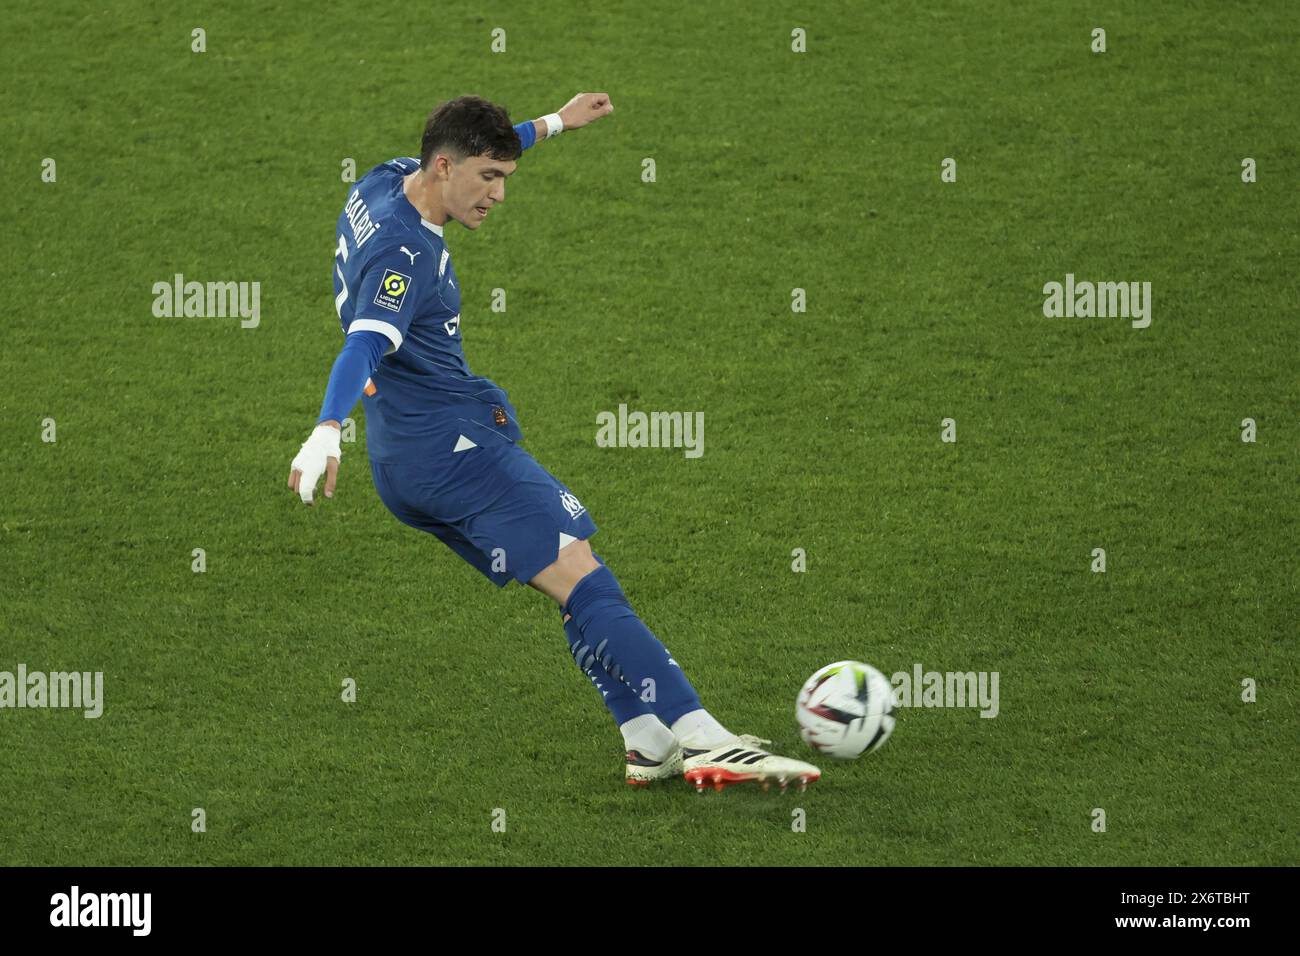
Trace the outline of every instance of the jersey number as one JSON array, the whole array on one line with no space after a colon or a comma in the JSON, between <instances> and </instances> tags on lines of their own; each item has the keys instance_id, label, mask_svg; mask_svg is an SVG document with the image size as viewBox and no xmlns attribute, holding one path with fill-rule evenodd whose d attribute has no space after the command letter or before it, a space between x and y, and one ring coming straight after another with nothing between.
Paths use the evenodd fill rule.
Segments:
<instances>
[{"instance_id":1,"label":"jersey number","mask_svg":"<svg viewBox=\"0 0 1300 956\"><path fill-rule=\"evenodd\" d=\"M337 294L335 300L336 311L341 321L341 307L347 301L349 294L343 274L338 264L336 262L336 272L343 290ZM345 237L340 234L336 257L341 257L345 265L348 259L348 250Z\"/></svg>"}]
</instances>

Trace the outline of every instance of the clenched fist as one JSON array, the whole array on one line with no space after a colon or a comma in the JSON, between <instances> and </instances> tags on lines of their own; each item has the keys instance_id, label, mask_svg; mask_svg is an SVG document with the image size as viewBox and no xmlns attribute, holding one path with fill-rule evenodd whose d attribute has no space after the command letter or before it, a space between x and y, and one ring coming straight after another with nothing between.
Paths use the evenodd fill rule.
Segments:
<instances>
[{"instance_id":1,"label":"clenched fist","mask_svg":"<svg viewBox=\"0 0 1300 956\"><path fill-rule=\"evenodd\" d=\"M582 127L612 112L614 109L607 93L580 93L575 96L558 112L566 131Z\"/></svg>"}]
</instances>

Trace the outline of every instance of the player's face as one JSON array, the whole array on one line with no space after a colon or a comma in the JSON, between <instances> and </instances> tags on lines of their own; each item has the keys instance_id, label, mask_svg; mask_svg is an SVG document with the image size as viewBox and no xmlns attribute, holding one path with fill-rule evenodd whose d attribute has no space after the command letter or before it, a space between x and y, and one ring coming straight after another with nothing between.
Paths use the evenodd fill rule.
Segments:
<instances>
[{"instance_id":1,"label":"player's face","mask_svg":"<svg viewBox=\"0 0 1300 956\"><path fill-rule=\"evenodd\" d=\"M471 230L476 230L482 223L493 206L505 200L505 179L515 171L518 162L493 160L485 156L469 157L453 167L444 192L444 200L447 204L452 217Z\"/></svg>"}]
</instances>

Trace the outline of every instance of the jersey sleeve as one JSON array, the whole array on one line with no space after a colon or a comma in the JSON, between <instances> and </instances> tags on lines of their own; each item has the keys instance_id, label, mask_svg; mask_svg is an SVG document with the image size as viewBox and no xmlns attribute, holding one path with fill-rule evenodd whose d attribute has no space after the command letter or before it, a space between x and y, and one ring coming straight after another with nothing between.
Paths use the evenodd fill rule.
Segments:
<instances>
[{"instance_id":1,"label":"jersey sleeve","mask_svg":"<svg viewBox=\"0 0 1300 956\"><path fill-rule=\"evenodd\" d=\"M514 128L520 140L521 146L521 150L527 150L534 144L536 136L536 131L533 120L527 122L516 124Z\"/></svg>"},{"instance_id":2,"label":"jersey sleeve","mask_svg":"<svg viewBox=\"0 0 1300 956\"><path fill-rule=\"evenodd\" d=\"M420 299L428 291L420 287L423 280L415 280L411 260L399 249L378 253L366 266L357 289L352 320L347 330L347 334L360 331L375 331L385 335L391 344L386 354L394 352L400 347L416 313Z\"/></svg>"},{"instance_id":3,"label":"jersey sleeve","mask_svg":"<svg viewBox=\"0 0 1300 956\"><path fill-rule=\"evenodd\" d=\"M377 366L389 341L381 332L359 329L355 335L349 334L342 349L333 366L317 423L331 420L341 422L347 417L356 404L363 392L366 382Z\"/></svg>"}]
</instances>

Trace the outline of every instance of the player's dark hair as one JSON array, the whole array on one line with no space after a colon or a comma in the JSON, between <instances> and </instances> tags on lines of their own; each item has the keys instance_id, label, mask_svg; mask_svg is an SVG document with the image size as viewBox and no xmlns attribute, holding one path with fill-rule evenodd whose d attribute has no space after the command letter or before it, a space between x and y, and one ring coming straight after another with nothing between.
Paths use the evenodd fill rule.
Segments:
<instances>
[{"instance_id":1,"label":"player's dark hair","mask_svg":"<svg viewBox=\"0 0 1300 956\"><path fill-rule=\"evenodd\" d=\"M500 161L518 160L522 152L521 143L505 109L481 97L466 95L448 101L440 105L429 114L422 137L420 157L422 167L427 168L435 152L441 150L455 154L458 162L468 157L483 156Z\"/></svg>"}]
</instances>

